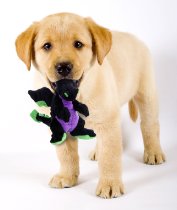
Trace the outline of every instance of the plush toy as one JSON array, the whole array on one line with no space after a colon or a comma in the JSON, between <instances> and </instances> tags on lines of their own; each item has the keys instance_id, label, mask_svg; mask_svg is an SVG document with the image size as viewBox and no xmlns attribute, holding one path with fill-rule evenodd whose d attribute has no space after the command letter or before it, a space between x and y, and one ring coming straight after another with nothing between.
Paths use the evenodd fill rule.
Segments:
<instances>
[{"instance_id":1,"label":"plush toy","mask_svg":"<svg viewBox=\"0 0 177 210\"><path fill-rule=\"evenodd\" d=\"M78 114L78 112L86 117L90 114L89 113L87 106L77 101L76 98L78 91L78 89L75 81L67 79L63 79L55 82L55 94L48 88L44 87L35 91L29 90L28 93L31 97L38 105L38 106L42 106L51 107L50 117L46 115L38 113L35 109L30 114L33 119L38 122L42 122L50 127L52 134L50 142L53 144L60 144L65 141L68 133L71 135L80 139L89 139L95 137L96 135L93 130L84 128L85 122Z\"/></svg>"}]
</instances>

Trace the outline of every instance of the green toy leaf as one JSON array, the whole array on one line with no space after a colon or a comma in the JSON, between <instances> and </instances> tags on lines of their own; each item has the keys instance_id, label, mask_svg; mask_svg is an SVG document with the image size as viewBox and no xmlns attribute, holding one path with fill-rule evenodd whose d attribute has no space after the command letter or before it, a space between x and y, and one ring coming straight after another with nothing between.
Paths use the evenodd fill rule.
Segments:
<instances>
[{"instance_id":1,"label":"green toy leaf","mask_svg":"<svg viewBox=\"0 0 177 210\"><path fill-rule=\"evenodd\" d=\"M76 138L84 140L89 140L94 138L96 137L91 137L88 135L82 135L80 136L76 136Z\"/></svg>"},{"instance_id":2,"label":"green toy leaf","mask_svg":"<svg viewBox=\"0 0 177 210\"><path fill-rule=\"evenodd\" d=\"M42 121L37 120L37 116L45 117L46 118L50 118L48 115L42 114L37 111L38 110L33 110L30 114L31 118L35 121L39 123Z\"/></svg>"},{"instance_id":3,"label":"green toy leaf","mask_svg":"<svg viewBox=\"0 0 177 210\"><path fill-rule=\"evenodd\" d=\"M36 102L39 107L48 107L45 101L39 101L37 102Z\"/></svg>"},{"instance_id":4,"label":"green toy leaf","mask_svg":"<svg viewBox=\"0 0 177 210\"><path fill-rule=\"evenodd\" d=\"M33 110L30 114L31 118L35 121L39 123L41 121L38 121L36 117L37 117L38 113L37 110Z\"/></svg>"}]
</instances>

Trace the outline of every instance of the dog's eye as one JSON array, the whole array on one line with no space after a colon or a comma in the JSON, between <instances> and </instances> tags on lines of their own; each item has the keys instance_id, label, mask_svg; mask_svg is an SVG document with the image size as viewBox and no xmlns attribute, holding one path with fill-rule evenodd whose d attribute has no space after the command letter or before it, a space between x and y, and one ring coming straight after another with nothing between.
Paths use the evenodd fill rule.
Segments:
<instances>
[{"instance_id":1,"label":"dog's eye","mask_svg":"<svg viewBox=\"0 0 177 210\"><path fill-rule=\"evenodd\" d=\"M47 51L49 51L52 47L51 43L46 43L43 45L43 49Z\"/></svg>"},{"instance_id":2,"label":"dog's eye","mask_svg":"<svg viewBox=\"0 0 177 210\"><path fill-rule=\"evenodd\" d=\"M75 48L79 49L83 47L85 45L83 43L79 41L75 41L74 44L73 44Z\"/></svg>"}]
</instances>

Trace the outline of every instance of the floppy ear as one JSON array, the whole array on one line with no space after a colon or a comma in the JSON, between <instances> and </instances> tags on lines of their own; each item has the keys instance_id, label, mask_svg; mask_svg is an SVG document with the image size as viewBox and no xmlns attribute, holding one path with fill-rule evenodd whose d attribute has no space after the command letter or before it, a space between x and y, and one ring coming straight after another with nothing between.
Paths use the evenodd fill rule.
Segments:
<instances>
[{"instance_id":1,"label":"floppy ear","mask_svg":"<svg viewBox=\"0 0 177 210\"><path fill-rule=\"evenodd\" d=\"M28 70L30 70L32 57L33 49L34 38L35 38L37 31L37 23L34 23L17 37L15 44L16 44L16 48L17 54L22 61L26 64Z\"/></svg>"},{"instance_id":2,"label":"floppy ear","mask_svg":"<svg viewBox=\"0 0 177 210\"><path fill-rule=\"evenodd\" d=\"M86 18L85 20L89 30L92 36L93 42L93 49L95 52L97 56L98 63L101 65L103 62L104 58L110 50L111 49L112 41L112 35L110 31L109 30L98 25L91 19L90 18Z\"/></svg>"}]
</instances>

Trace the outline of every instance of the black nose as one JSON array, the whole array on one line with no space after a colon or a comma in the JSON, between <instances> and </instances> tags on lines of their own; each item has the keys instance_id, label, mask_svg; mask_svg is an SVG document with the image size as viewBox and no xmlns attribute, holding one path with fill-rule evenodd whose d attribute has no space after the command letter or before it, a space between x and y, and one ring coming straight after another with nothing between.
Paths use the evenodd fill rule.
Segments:
<instances>
[{"instance_id":1,"label":"black nose","mask_svg":"<svg viewBox=\"0 0 177 210\"><path fill-rule=\"evenodd\" d=\"M55 67L57 71L60 75L64 76L64 77L69 75L73 67L73 65L69 62L60 62L62 63L57 63L55 66Z\"/></svg>"}]
</instances>

